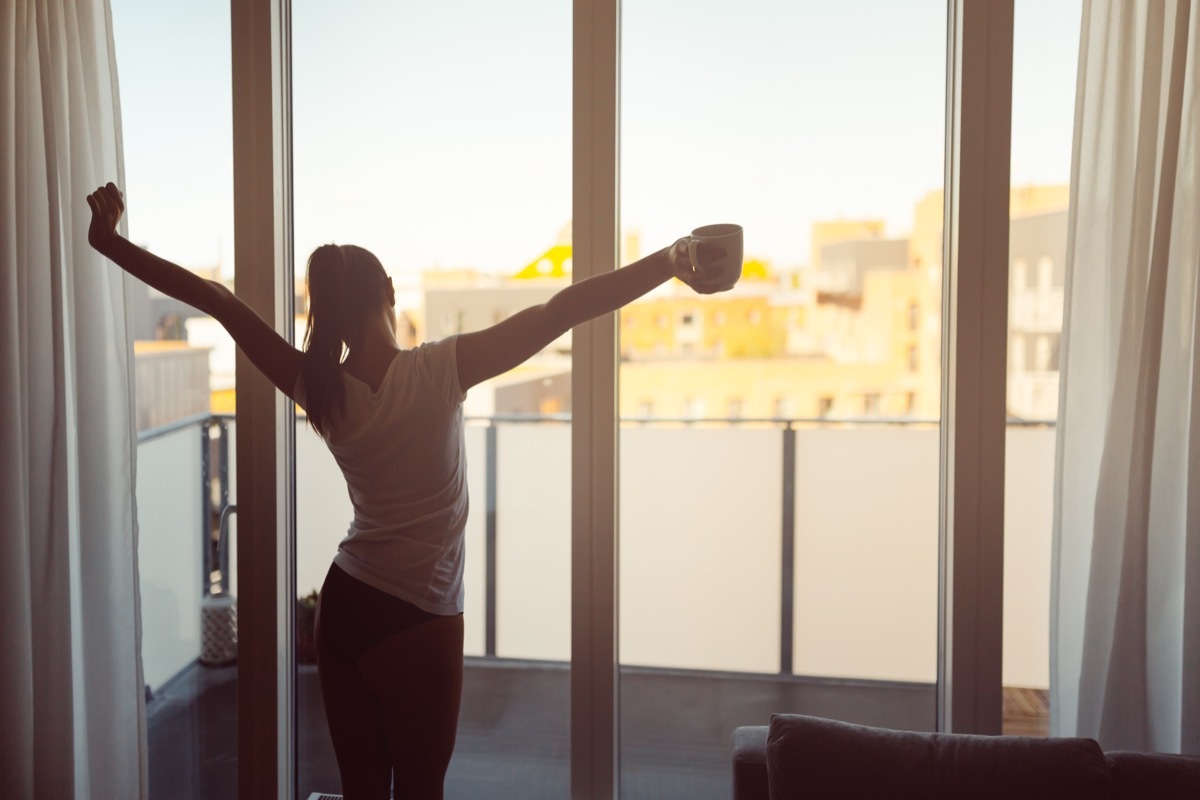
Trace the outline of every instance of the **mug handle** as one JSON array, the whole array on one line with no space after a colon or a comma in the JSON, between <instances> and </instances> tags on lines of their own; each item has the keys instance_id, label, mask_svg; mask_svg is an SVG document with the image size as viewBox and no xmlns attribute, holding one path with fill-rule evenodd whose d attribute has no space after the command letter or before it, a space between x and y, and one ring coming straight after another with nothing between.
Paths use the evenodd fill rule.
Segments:
<instances>
[{"instance_id":1,"label":"mug handle","mask_svg":"<svg viewBox=\"0 0 1200 800\"><path fill-rule=\"evenodd\" d=\"M689 259L694 270L699 271L702 269L699 263L697 250L701 242L697 237L691 236L688 241L688 247Z\"/></svg>"}]
</instances>

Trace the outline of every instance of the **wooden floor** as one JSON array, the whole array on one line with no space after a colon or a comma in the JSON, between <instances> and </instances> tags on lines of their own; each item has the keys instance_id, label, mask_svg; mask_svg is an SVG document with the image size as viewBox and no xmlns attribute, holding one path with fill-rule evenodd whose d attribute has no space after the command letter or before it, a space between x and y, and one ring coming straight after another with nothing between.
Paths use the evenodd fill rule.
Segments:
<instances>
[{"instance_id":1,"label":"wooden floor","mask_svg":"<svg viewBox=\"0 0 1200 800\"><path fill-rule=\"evenodd\" d=\"M1049 699L1047 690L1015 687L1003 687L1003 733L1007 735L1015 735L1045 737L1049 735Z\"/></svg>"}]
</instances>

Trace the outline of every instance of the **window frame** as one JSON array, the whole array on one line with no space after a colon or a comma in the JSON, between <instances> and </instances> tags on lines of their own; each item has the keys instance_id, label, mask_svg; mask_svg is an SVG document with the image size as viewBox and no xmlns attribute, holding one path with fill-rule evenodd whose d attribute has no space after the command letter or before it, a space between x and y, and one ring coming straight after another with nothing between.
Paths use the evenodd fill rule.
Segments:
<instances>
[{"instance_id":1,"label":"window frame","mask_svg":"<svg viewBox=\"0 0 1200 800\"><path fill-rule=\"evenodd\" d=\"M984 3L950 0L948 32L948 70L943 291L942 394L939 584L938 731L1000 735L1002 728L1002 655L1006 393L1011 112L1014 0L994 0Z\"/></svg>"},{"instance_id":2,"label":"window frame","mask_svg":"<svg viewBox=\"0 0 1200 800\"><path fill-rule=\"evenodd\" d=\"M1008 284L1008 206L1011 123L1013 0L948 0L946 209L944 234L938 710L938 730L993 734L1001 731L1004 419ZM241 796L291 798L295 791L294 629L294 486L293 409L239 356L237 425L240 522L264 535L238 537L238 557L246 576L239 600L238 783ZM614 314L578 328L573 348L571 770L573 798L618 797L617 510L617 381L619 358ZM235 247L238 294L282 334L291 337L293 255L291 251L290 0L247 0L231 7L234 114ZM573 240L575 281L613 269L618 261L620 0L573 0Z\"/></svg>"},{"instance_id":3,"label":"window frame","mask_svg":"<svg viewBox=\"0 0 1200 800\"><path fill-rule=\"evenodd\" d=\"M238 796L292 798L296 791L296 721L294 692L295 532L294 406L238 351L236 366L237 475L239 528L256 534L237 537L239 588L237 675ZM290 125L290 2L286 0L248 0L231 5L234 199L236 294L289 342L294 338Z\"/></svg>"}]
</instances>

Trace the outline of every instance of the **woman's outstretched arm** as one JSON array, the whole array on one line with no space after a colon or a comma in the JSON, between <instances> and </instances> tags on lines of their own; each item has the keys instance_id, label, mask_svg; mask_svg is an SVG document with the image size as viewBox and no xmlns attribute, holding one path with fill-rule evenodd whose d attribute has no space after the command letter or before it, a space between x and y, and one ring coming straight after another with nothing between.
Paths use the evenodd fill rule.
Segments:
<instances>
[{"instance_id":1,"label":"woman's outstretched arm","mask_svg":"<svg viewBox=\"0 0 1200 800\"><path fill-rule=\"evenodd\" d=\"M594 276L564 288L545 303L528 308L487 329L460 335L457 341L457 359L460 387L465 391L483 381L512 369L534 355L564 333L577 325L616 310L639 298L673 277L679 277L701 293L711 293L718 290L719 275L708 279L692 271L685 239L675 244L620 269Z\"/></svg>"},{"instance_id":2,"label":"woman's outstretched arm","mask_svg":"<svg viewBox=\"0 0 1200 800\"><path fill-rule=\"evenodd\" d=\"M291 398L303 355L274 331L251 309L222 284L204 279L131 243L116 232L116 226L124 210L123 196L112 182L87 197L92 216L89 231L89 244L127 272L156 289L213 317L224 327L255 366L280 390Z\"/></svg>"}]
</instances>

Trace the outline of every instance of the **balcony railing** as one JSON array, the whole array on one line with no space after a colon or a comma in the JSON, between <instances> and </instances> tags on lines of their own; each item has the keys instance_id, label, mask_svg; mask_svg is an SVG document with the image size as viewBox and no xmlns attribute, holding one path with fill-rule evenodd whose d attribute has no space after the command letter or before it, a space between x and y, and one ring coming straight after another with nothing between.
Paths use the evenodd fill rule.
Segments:
<instances>
[{"instance_id":1,"label":"balcony railing","mask_svg":"<svg viewBox=\"0 0 1200 800\"><path fill-rule=\"evenodd\" d=\"M631 796L727 797L729 734L737 724L762 724L773 711L793 711L892 727L932 730L935 716L938 459L938 424L905 420L671 420L623 419L620 441L620 614L622 785ZM447 782L448 796L552 798L569 792L566 713L570 640L570 429L568 416L473 418L465 433L472 507L468 523L466 677L459 743ZM229 796L235 785L235 669L199 670L201 598L217 573L226 591L237 592L236 538L214 539L220 509L236 502L235 425L230 417L202 416L142 434L139 441L138 500L145 678L154 696L149 712L151 796L211 798ZM1048 659L1049 548L1055 432L1050 424L1013 423L1009 425L1007 459L1004 682L1005 694L1007 731L1044 732L1044 713L1030 716L1020 709L1043 702ZM305 424L296 436L298 594L318 588L352 514L343 479L326 447ZM299 795L336 788L339 781L312 666L301 666L297 676Z\"/></svg>"},{"instance_id":2,"label":"balcony railing","mask_svg":"<svg viewBox=\"0 0 1200 800\"><path fill-rule=\"evenodd\" d=\"M938 430L936 423L893 420L681 420L624 420L620 441L621 643L622 663L675 669L933 683L936 673ZM469 419L467 445L472 508L467 528L467 654L477 657L568 661L570 649L570 431L566 416ZM222 505L236 501L231 450L237 429L231 418L205 415L142 434L139 441L138 490L145 674L152 691L196 659L199 649L199 604L214 566L237 593L235 549L221 546L213 559L213 524ZM1005 684L1045 688L1054 427L1029 423L1010 425L1008 436ZM319 587L352 513L338 467L314 431L297 426L297 589L301 595Z\"/></svg>"}]
</instances>

